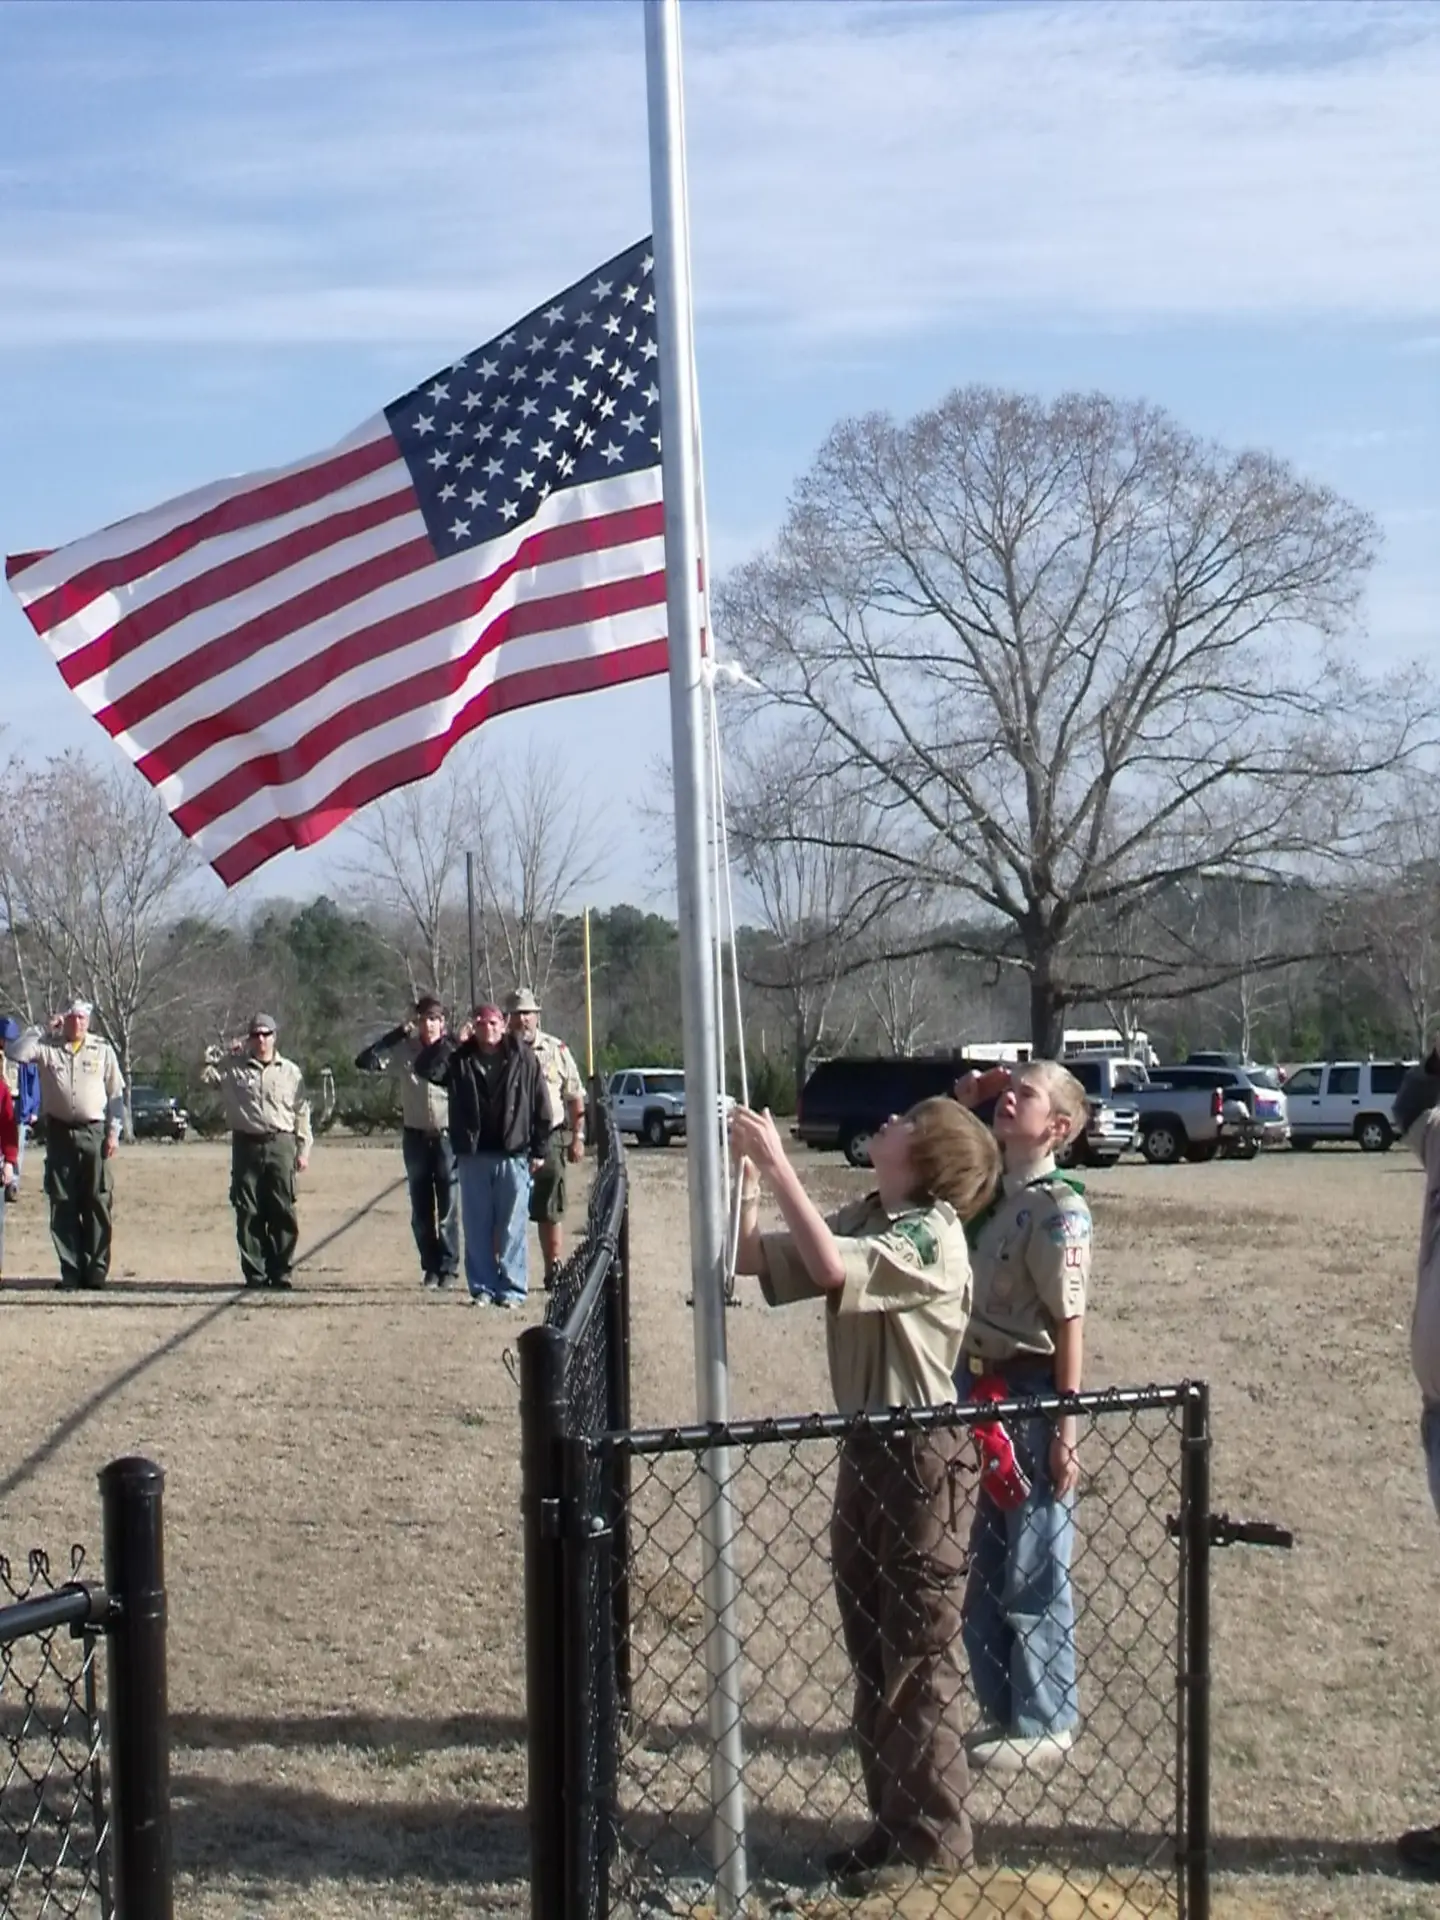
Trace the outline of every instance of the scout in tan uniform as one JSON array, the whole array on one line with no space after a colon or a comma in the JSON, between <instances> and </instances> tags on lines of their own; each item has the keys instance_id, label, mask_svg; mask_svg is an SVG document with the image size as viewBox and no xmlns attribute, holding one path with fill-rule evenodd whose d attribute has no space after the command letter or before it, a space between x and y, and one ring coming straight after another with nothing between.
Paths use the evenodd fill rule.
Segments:
<instances>
[{"instance_id":1,"label":"scout in tan uniform","mask_svg":"<svg viewBox=\"0 0 1440 1920\"><path fill-rule=\"evenodd\" d=\"M458 1193L455 1154L448 1131L449 1099L446 1089L416 1076L415 1063L422 1051L435 1045L447 1032L444 1007L435 996L424 995L416 1003L413 1019L394 1028L356 1056L356 1066L363 1072L395 1071L399 1077L402 1109L402 1152L410 1196L412 1232L420 1258L424 1287L444 1290L452 1286L459 1269Z\"/></svg>"},{"instance_id":2,"label":"scout in tan uniform","mask_svg":"<svg viewBox=\"0 0 1440 1920\"><path fill-rule=\"evenodd\" d=\"M245 1286L289 1290L298 1231L295 1197L295 1175L306 1170L312 1142L310 1105L300 1067L277 1053L275 1021L267 1014L255 1014L249 1024L248 1041L234 1040L227 1056L211 1048L201 1079L219 1088L226 1121L232 1131L232 1174L230 1195Z\"/></svg>"},{"instance_id":3,"label":"scout in tan uniform","mask_svg":"<svg viewBox=\"0 0 1440 1920\"><path fill-rule=\"evenodd\" d=\"M47 1034L33 1026L6 1047L7 1055L18 1064L34 1063L40 1072L40 1113L45 1127L45 1190L50 1202L51 1233L61 1265L61 1289L104 1287L111 1259L114 1158L124 1120L124 1083L117 1057L108 1042L89 1033L90 1003L77 998L63 1016L55 1017Z\"/></svg>"},{"instance_id":4,"label":"scout in tan uniform","mask_svg":"<svg viewBox=\"0 0 1440 1920\"><path fill-rule=\"evenodd\" d=\"M958 1869L973 1857L964 1744L965 1689L958 1649L965 1530L972 1494L959 1476L975 1472L970 1434L939 1427L922 1434L855 1434L842 1442L831 1530L832 1566L846 1647L856 1678L854 1722L872 1824L858 1844L826 1858L831 1876L873 1890L925 1868ZM970 1266L964 1223L987 1205L999 1175L999 1150L975 1118L944 1099L926 1101L884 1126L871 1145L877 1192L825 1219L804 1191L770 1116L737 1108L730 1125L732 1151L741 1163L742 1208L738 1271L756 1274L771 1305L823 1295L832 1386L839 1412L849 1414L947 1403L970 1309ZM759 1233L757 1172L769 1185L786 1223L786 1232Z\"/></svg>"},{"instance_id":5,"label":"scout in tan uniform","mask_svg":"<svg viewBox=\"0 0 1440 1920\"><path fill-rule=\"evenodd\" d=\"M955 1094L967 1106L995 1095L994 1130L1004 1153L1003 1193L973 1231L974 1305L956 1381L957 1397L965 1400L978 1379L999 1377L1011 1399L1080 1391L1091 1250L1091 1215L1079 1189L1055 1169L1054 1149L1084 1123L1088 1111L1083 1088L1060 1064L1044 1061L965 1077ZM972 1766L1010 1774L1060 1765L1071 1747L1078 1714L1071 1563L1078 1470L1075 1417L1038 1416L1012 1432L1019 1464L1032 1486L1023 1505L1003 1510L982 1492L977 1504L964 1609L965 1641L982 1720L968 1747Z\"/></svg>"},{"instance_id":6,"label":"scout in tan uniform","mask_svg":"<svg viewBox=\"0 0 1440 1920\"><path fill-rule=\"evenodd\" d=\"M531 989L518 989L506 997L505 1008L511 1032L533 1046L545 1076L551 1104L552 1129L542 1170L534 1178L530 1203L530 1219L536 1223L544 1264L544 1283L547 1289L563 1257L563 1218L566 1202L565 1172L567 1163L578 1163L584 1156L586 1095L584 1084L568 1046L560 1039L539 1029L540 1004ZM570 1126L568 1148L564 1137L567 1114Z\"/></svg>"}]
</instances>

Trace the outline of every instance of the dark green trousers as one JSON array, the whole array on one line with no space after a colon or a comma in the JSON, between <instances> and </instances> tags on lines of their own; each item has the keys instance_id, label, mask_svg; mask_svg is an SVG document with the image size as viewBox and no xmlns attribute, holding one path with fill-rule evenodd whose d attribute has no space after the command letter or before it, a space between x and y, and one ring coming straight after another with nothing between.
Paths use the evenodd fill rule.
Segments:
<instances>
[{"instance_id":1,"label":"dark green trousers","mask_svg":"<svg viewBox=\"0 0 1440 1920\"><path fill-rule=\"evenodd\" d=\"M47 1118L44 1189L49 1200L51 1230L61 1269L61 1284L66 1287L103 1287L109 1272L112 1236L113 1164L103 1156L106 1128L103 1121L71 1128Z\"/></svg>"},{"instance_id":2,"label":"dark green trousers","mask_svg":"<svg viewBox=\"0 0 1440 1920\"><path fill-rule=\"evenodd\" d=\"M236 1234L242 1271L247 1286L273 1285L290 1277L298 1236L298 1221L295 1204L296 1139L292 1132L266 1137L235 1132L232 1136L232 1174L230 1196L236 1219Z\"/></svg>"}]
</instances>

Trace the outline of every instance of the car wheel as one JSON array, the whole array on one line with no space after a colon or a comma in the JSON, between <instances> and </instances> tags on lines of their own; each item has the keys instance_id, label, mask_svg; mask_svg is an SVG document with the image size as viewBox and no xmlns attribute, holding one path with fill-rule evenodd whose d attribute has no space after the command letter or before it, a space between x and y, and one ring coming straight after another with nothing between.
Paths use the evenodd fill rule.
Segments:
<instances>
[{"instance_id":1,"label":"car wheel","mask_svg":"<svg viewBox=\"0 0 1440 1920\"><path fill-rule=\"evenodd\" d=\"M1146 1129L1142 1142L1142 1154L1151 1165L1167 1165L1175 1163L1179 1159L1184 1147L1183 1137L1178 1128L1167 1123L1158 1123Z\"/></svg>"},{"instance_id":2,"label":"car wheel","mask_svg":"<svg viewBox=\"0 0 1440 1920\"><path fill-rule=\"evenodd\" d=\"M870 1146L874 1130L865 1126L846 1131L842 1139L842 1150L849 1165L856 1168L867 1168L871 1165Z\"/></svg>"},{"instance_id":3,"label":"car wheel","mask_svg":"<svg viewBox=\"0 0 1440 1920\"><path fill-rule=\"evenodd\" d=\"M1393 1133L1388 1123L1382 1115L1366 1115L1356 1123L1356 1139L1363 1152L1371 1153L1388 1151L1392 1143Z\"/></svg>"},{"instance_id":4,"label":"car wheel","mask_svg":"<svg viewBox=\"0 0 1440 1920\"><path fill-rule=\"evenodd\" d=\"M1292 1134L1289 1144L1293 1151L1303 1152L1312 1150L1316 1144L1315 1139L1308 1137L1298 1137Z\"/></svg>"},{"instance_id":5,"label":"car wheel","mask_svg":"<svg viewBox=\"0 0 1440 1920\"><path fill-rule=\"evenodd\" d=\"M1217 1157L1220 1151L1220 1143L1219 1142L1191 1143L1185 1147L1185 1157L1189 1162L1198 1164L1209 1163Z\"/></svg>"},{"instance_id":6,"label":"car wheel","mask_svg":"<svg viewBox=\"0 0 1440 1920\"><path fill-rule=\"evenodd\" d=\"M1254 1160L1260 1153L1260 1142L1253 1140L1247 1140L1239 1143L1230 1151L1227 1157L1247 1161Z\"/></svg>"},{"instance_id":7,"label":"car wheel","mask_svg":"<svg viewBox=\"0 0 1440 1920\"><path fill-rule=\"evenodd\" d=\"M652 1147L665 1147L668 1143L668 1131L663 1114L656 1112L645 1115L641 1136L646 1144Z\"/></svg>"}]
</instances>

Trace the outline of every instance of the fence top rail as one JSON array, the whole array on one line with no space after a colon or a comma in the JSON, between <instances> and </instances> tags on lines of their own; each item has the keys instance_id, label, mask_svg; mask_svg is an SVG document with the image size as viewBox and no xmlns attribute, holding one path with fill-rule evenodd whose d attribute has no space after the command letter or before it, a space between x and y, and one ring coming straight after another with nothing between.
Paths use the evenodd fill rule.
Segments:
<instances>
[{"instance_id":1,"label":"fence top rail","mask_svg":"<svg viewBox=\"0 0 1440 1920\"><path fill-rule=\"evenodd\" d=\"M1187 1381L1178 1384L1107 1388L1074 1395L1054 1394L961 1405L952 1402L923 1408L896 1408L880 1413L768 1416L747 1421L687 1425L590 1435L587 1444L591 1452L651 1455L838 1438L869 1436L880 1438L974 1425L989 1421L1061 1413L1099 1417L1151 1411L1173 1411L1200 1400L1205 1391L1204 1383Z\"/></svg>"},{"instance_id":2,"label":"fence top rail","mask_svg":"<svg viewBox=\"0 0 1440 1920\"><path fill-rule=\"evenodd\" d=\"M0 1647L29 1636L43 1635L64 1626L106 1627L114 1610L111 1598L102 1587L79 1583L68 1583L54 1591L0 1608Z\"/></svg>"}]
</instances>

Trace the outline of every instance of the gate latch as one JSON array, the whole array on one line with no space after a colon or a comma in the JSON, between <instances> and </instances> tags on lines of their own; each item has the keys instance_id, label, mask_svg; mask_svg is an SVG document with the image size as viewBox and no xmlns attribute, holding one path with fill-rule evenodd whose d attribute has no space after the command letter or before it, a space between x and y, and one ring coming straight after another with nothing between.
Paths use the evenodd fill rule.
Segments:
<instances>
[{"instance_id":1,"label":"gate latch","mask_svg":"<svg viewBox=\"0 0 1440 1920\"><path fill-rule=\"evenodd\" d=\"M1216 1547L1224 1547L1238 1544L1256 1546L1288 1551L1294 1548L1295 1538L1292 1530L1268 1521L1233 1519L1225 1513L1207 1515L1209 1544ZM1167 1518L1167 1531L1172 1538L1180 1538L1181 1528L1178 1516L1170 1514Z\"/></svg>"}]
</instances>

